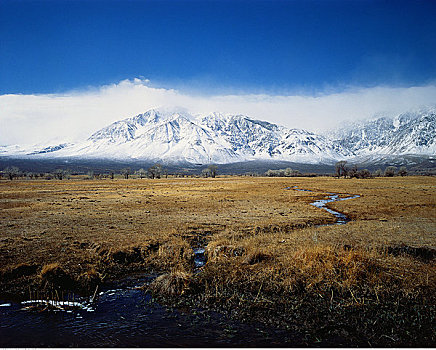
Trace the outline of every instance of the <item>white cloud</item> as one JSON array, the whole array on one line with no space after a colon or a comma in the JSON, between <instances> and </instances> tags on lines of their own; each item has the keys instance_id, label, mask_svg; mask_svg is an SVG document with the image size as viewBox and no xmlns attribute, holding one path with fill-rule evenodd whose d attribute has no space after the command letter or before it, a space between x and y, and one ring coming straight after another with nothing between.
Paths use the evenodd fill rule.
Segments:
<instances>
[{"instance_id":1,"label":"white cloud","mask_svg":"<svg viewBox=\"0 0 436 350\"><path fill-rule=\"evenodd\" d=\"M355 88L342 92L315 96L299 95L286 96L280 95L248 94L205 96L185 93L176 90L152 87L148 80L136 78L132 80L125 80L118 83L80 92L72 92L61 94L23 95L0 95L0 144L25 144L42 143L48 141L73 141L86 138L95 131L115 121L136 115L149 109L163 106L168 107L182 107L194 113L208 113L214 111L229 113L245 114L258 119L265 120L293 128L304 128L311 131L319 131L337 126L343 121L368 118L377 113L397 114L415 107L436 103L436 85L431 85L418 87L396 88L391 87Z\"/></svg>"}]
</instances>

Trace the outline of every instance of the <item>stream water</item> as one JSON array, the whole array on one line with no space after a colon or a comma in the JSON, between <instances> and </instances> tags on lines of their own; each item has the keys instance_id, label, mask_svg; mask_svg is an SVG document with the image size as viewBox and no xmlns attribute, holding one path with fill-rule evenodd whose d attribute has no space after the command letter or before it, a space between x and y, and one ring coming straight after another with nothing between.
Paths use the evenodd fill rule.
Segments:
<instances>
[{"instance_id":1,"label":"stream water","mask_svg":"<svg viewBox=\"0 0 436 350\"><path fill-rule=\"evenodd\" d=\"M310 204L318 208L325 210L330 213L334 215L337 219L333 225L341 225L345 224L350 221L349 217L342 213L334 210L327 207L327 204L333 202L347 200L361 197L358 195L351 195L346 197L340 198L338 193L328 193L328 198L326 199L317 200L311 203ZM294 190L304 192L312 192L311 190L303 189L299 188L295 186L293 187L286 187L285 190ZM329 226L330 224L325 225L319 225L322 226Z\"/></svg>"},{"instance_id":2,"label":"stream water","mask_svg":"<svg viewBox=\"0 0 436 350\"><path fill-rule=\"evenodd\" d=\"M349 196L350 197L339 198L339 194L330 193L328 199L324 199L315 201L316 202L311 203L311 205L321 208L334 215L337 219L335 223L336 225L340 225L345 224L350 221L349 217L348 217L344 214L337 211L331 209L326 206L326 204L337 201L341 201L346 200L358 198L360 197L359 195Z\"/></svg>"},{"instance_id":3,"label":"stream water","mask_svg":"<svg viewBox=\"0 0 436 350\"><path fill-rule=\"evenodd\" d=\"M137 288L156 276L130 276L112 285L106 285L97 295L96 299L91 303L87 300L77 300L74 305L59 304L49 310L36 309L29 311L28 306L35 302L29 301L20 303L0 300L0 347L177 347L181 346L194 347L250 346L254 347L279 346L295 347L303 344L300 336L281 329L267 327L259 324L239 322L214 312L202 310L180 310L167 308L153 301L152 296ZM344 224L350 220L343 214L325 207L327 203L360 197L354 196L339 199L338 194L330 193L328 199L318 200L310 204L328 211L337 217L336 224ZM206 262L204 247L196 247L194 251L194 262L197 273ZM288 187L287 189L311 192L307 190Z\"/></svg>"},{"instance_id":4,"label":"stream water","mask_svg":"<svg viewBox=\"0 0 436 350\"><path fill-rule=\"evenodd\" d=\"M218 313L201 310L179 310L164 307L153 301L151 295L135 288L155 277L134 277L118 282L115 288L109 286L99 294L92 306L83 301L85 307L67 311L34 311L22 310L27 304L0 301L0 347L180 347L265 346L294 346L300 343L295 336L284 330L272 329L259 324L248 324L229 319Z\"/></svg>"}]
</instances>

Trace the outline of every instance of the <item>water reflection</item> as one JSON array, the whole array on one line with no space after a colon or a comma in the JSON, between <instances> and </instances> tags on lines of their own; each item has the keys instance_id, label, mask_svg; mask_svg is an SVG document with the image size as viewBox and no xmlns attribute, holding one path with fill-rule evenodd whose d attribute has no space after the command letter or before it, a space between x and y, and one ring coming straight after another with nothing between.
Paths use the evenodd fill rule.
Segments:
<instances>
[{"instance_id":1,"label":"water reflection","mask_svg":"<svg viewBox=\"0 0 436 350\"><path fill-rule=\"evenodd\" d=\"M151 295L136 288L147 281L147 277L121 283L120 288L108 288L100 293L92 308L94 313L87 308L81 308L61 312L47 311L23 311L25 304L0 302L1 306L0 311L0 347L151 347L200 346L204 347L235 346L293 346L300 342L299 338L285 330L271 329L259 324L246 324L229 319L217 313L200 310L189 310L183 311L164 307L153 301ZM155 278L149 275L148 280Z\"/></svg>"}]
</instances>

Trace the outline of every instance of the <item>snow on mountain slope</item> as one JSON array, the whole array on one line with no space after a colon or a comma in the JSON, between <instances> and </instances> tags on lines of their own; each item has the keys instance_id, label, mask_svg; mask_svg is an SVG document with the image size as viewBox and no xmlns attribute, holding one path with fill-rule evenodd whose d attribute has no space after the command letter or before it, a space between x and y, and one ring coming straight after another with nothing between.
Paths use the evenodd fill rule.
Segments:
<instances>
[{"instance_id":1,"label":"snow on mountain slope","mask_svg":"<svg viewBox=\"0 0 436 350\"><path fill-rule=\"evenodd\" d=\"M72 157L122 159L140 159L156 161L202 163L228 163L249 160L281 160L296 161L308 163L331 162L351 154L346 149L324 137L302 130L290 129L266 122L252 119L242 115L226 115L215 113L195 118L187 112L164 112L160 110L151 110L142 114L116 122L96 132L86 141L73 145L62 145L43 148L39 151L32 150L25 154L42 157ZM2 152L22 155L26 150L9 148Z\"/></svg>"},{"instance_id":2,"label":"snow on mountain slope","mask_svg":"<svg viewBox=\"0 0 436 350\"><path fill-rule=\"evenodd\" d=\"M432 155L436 154L436 107L426 107L418 110L401 114L393 118L383 117L368 121L353 124L332 133L328 135L341 145L359 156L366 155L394 155L413 154Z\"/></svg>"},{"instance_id":3,"label":"snow on mountain slope","mask_svg":"<svg viewBox=\"0 0 436 350\"><path fill-rule=\"evenodd\" d=\"M64 148L74 145L70 143L66 143L50 145L39 143L41 144L29 145L0 145L0 156L27 156L44 154L53 152L58 151Z\"/></svg>"},{"instance_id":4,"label":"snow on mountain slope","mask_svg":"<svg viewBox=\"0 0 436 350\"><path fill-rule=\"evenodd\" d=\"M239 153L245 160L268 159L295 161L307 162L307 163L330 162L335 159L342 158L350 153L337 144L323 137L303 130L295 129L290 129L263 121L255 120L242 115L225 115L218 113L211 113L213 114L198 118L198 123L226 140L231 146L232 150Z\"/></svg>"},{"instance_id":5,"label":"snow on mountain slope","mask_svg":"<svg viewBox=\"0 0 436 350\"><path fill-rule=\"evenodd\" d=\"M143 114L131 118L116 122L94 133L87 141L56 153L56 156L67 157L65 156L122 159L136 159L161 160L172 162L179 162L183 161L195 163L207 163L213 158L213 162L224 163L234 159L239 159L236 153L228 149L223 140L217 140L214 135L191 121L192 116L180 113L166 114L155 110L151 110Z\"/></svg>"},{"instance_id":6,"label":"snow on mountain slope","mask_svg":"<svg viewBox=\"0 0 436 350\"><path fill-rule=\"evenodd\" d=\"M85 141L77 144L39 145L25 147L15 146L0 146L0 156L59 158L67 157L86 158L98 158L128 160L143 160L169 162L210 163L227 163L256 160L276 160L315 164L316 163L330 164L338 160L364 156L417 154L432 155L436 154L436 108L432 107L402 114L394 118L383 117L364 122L352 124L344 128L323 136L299 129L291 129L263 121L255 120L243 115L213 113L195 118L187 112L174 111L150 110L142 114L116 122L96 132Z\"/></svg>"}]
</instances>

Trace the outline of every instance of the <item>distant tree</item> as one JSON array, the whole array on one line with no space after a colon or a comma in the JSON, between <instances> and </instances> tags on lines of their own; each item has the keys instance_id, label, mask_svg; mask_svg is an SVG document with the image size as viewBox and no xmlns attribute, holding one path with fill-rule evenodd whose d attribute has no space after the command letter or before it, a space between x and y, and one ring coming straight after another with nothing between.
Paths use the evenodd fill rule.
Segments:
<instances>
[{"instance_id":1,"label":"distant tree","mask_svg":"<svg viewBox=\"0 0 436 350\"><path fill-rule=\"evenodd\" d=\"M87 173L87 178L92 180L94 177L94 172L93 170L89 170Z\"/></svg>"},{"instance_id":2,"label":"distant tree","mask_svg":"<svg viewBox=\"0 0 436 350\"><path fill-rule=\"evenodd\" d=\"M114 177L114 171L110 171L110 177L113 181Z\"/></svg>"},{"instance_id":3,"label":"distant tree","mask_svg":"<svg viewBox=\"0 0 436 350\"><path fill-rule=\"evenodd\" d=\"M298 170L294 170L290 168L285 168L287 169L281 169L279 170L280 176L290 177L299 176L301 175L301 172Z\"/></svg>"},{"instance_id":4,"label":"distant tree","mask_svg":"<svg viewBox=\"0 0 436 350\"><path fill-rule=\"evenodd\" d=\"M371 178L371 174L369 170L367 169L362 169L364 170L360 170L358 174L358 177L363 179L370 178Z\"/></svg>"},{"instance_id":5,"label":"distant tree","mask_svg":"<svg viewBox=\"0 0 436 350\"><path fill-rule=\"evenodd\" d=\"M147 172L148 172L148 177L152 179L157 178L161 178L162 170L162 166L159 164L155 164L155 165L149 168Z\"/></svg>"},{"instance_id":6,"label":"distant tree","mask_svg":"<svg viewBox=\"0 0 436 350\"><path fill-rule=\"evenodd\" d=\"M374 176L379 177L383 176L383 171L381 169L377 169L374 173Z\"/></svg>"},{"instance_id":7,"label":"distant tree","mask_svg":"<svg viewBox=\"0 0 436 350\"><path fill-rule=\"evenodd\" d=\"M62 180L63 178L63 170L61 169L56 169L53 173L54 177L57 179Z\"/></svg>"},{"instance_id":8,"label":"distant tree","mask_svg":"<svg viewBox=\"0 0 436 350\"><path fill-rule=\"evenodd\" d=\"M395 176L395 173L397 168L393 166L388 166L385 170L384 175L387 177L391 177Z\"/></svg>"},{"instance_id":9,"label":"distant tree","mask_svg":"<svg viewBox=\"0 0 436 350\"><path fill-rule=\"evenodd\" d=\"M211 177L210 170L207 168L206 168L202 170L201 175L203 177L208 178L210 175Z\"/></svg>"},{"instance_id":10,"label":"distant tree","mask_svg":"<svg viewBox=\"0 0 436 350\"><path fill-rule=\"evenodd\" d=\"M218 166L210 164L212 165L209 165L207 169L208 169L211 177L214 178L216 177L217 173L217 167Z\"/></svg>"},{"instance_id":11,"label":"distant tree","mask_svg":"<svg viewBox=\"0 0 436 350\"><path fill-rule=\"evenodd\" d=\"M351 178L357 178L359 177L359 173L356 165L352 166L348 171L348 176Z\"/></svg>"},{"instance_id":12,"label":"distant tree","mask_svg":"<svg viewBox=\"0 0 436 350\"><path fill-rule=\"evenodd\" d=\"M72 172L68 169L56 169L54 172L55 179L56 178L60 180L63 180L65 178L69 178L71 173Z\"/></svg>"},{"instance_id":13,"label":"distant tree","mask_svg":"<svg viewBox=\"0 0 436 350\"><path fill-rule=\"evenodd\" d=\"M128 179L130 174L131 174L131 170L130 167L126 167L126 168L121 169L121 174L125 177L123 178Z\"/></svg>"},{"instance_id":14,"label":"distant tree","mask_svg":"<svg viewBox=\"0 0 436 350\"><path fill-rule=\"evenodd\" d=\"M138 170L137 173L140 177L141 179L147 176L147 173L145 169L142 168Z\"/></svg>"},{"instance_id":15,"label":"distant tree","mask_svg":"<svg viewBox=\"0 0 436 350\"><path fill-rule=\"evenodd\" d=\"M18 167L14 166L11 166L4 169L4 173L6 174L9 179L10 180L12 181L14 177L18 177L20 175L20 171Z\"/></svg>"},{"instance_id":16,"label":"distant tree","mask_svg":"<svg viewBox=\"0 0 436 350\"><path fill-rule=\"evenodd\" d=\"M156 173L155 168L153 165L152 167L148 168L147 173L149 178L154 179L156 177Z\"/></svg>"},{"instance_id":17,"label":"distant tree","mask_svg":"<svg viewBox=\"0 0 436 350\"><path fill-rule=\"evenodd\" d=\"M276 170L270 169L265 172L265 176L276 177L285 177L286 171L286 169L278 169Z\"/></svg>"},{"instance_id":18,"label":"distant tree","mask_svg":"<svg viewBox=\"0 0 436 350\"><path fill-rule=\"evenodd\" d=\"M277 176L277 171L272 169L268 169L265 173L265 176L273 177Z\"/></svg>"},{"instance_id":19,"label":"distant tree","mask_svg":"<svg viewBox=\"0 0 436 350\"><path fill-rule=\"evenodd\" d=\"M348 174L348 172L347 161L338 161L335 165L335 177L336 175L339 179L342 175L345 178Z\"/></svg>"},{"instance_id":20,"label":"distant tree","mask_svg":"<svg viewBox=\"0 0 436 350\"><path fill-rule=\"evenodd\" d=\"M398 175L402 176L406 176L408 172L407 173L407 168L404 166L403 166L399 168Z\"/></svg>"},{"instance_id":21,"label":"distant tree","mask_svg":"<svg viewBox=\"0 0 436 350\"><path fill-rule=\"evenodd\" d=\"M157 164L155 165L156 171L156 178L160 179L162 175L163 170L161 169L163 169L161 164Z\"/></svg>"},{"instance_id":22,"label":"distant tree","mask_svg":"<svg viewBox=\"0 0 436 350\"><path fill-rule=\"evenodd\" d=\"M351 178L358 178L363 179L372 177L371 176L371 174L369 170L367 169L358 170L357 166L354 165L354 166L349 169L348 172L348 176Z\"/></svg>"}]
</instances>

